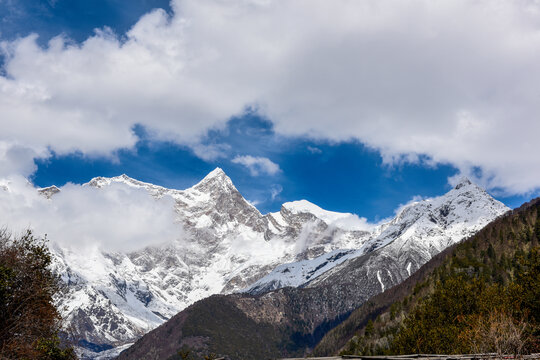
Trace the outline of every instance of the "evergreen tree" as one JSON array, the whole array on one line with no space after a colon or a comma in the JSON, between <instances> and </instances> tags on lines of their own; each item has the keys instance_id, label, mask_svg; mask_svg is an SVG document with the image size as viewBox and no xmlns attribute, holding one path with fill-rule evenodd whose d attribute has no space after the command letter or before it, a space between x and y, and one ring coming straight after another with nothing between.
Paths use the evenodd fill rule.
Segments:
<instances>
[{"instance_id":1,"label":"evergreen tree","mask_svg":"<svg viewBox=\"0 0 540 360\"><path fill-rule=\"evenodd\" d=\"M0 359L30 359L53 360L76 359L72 348L61 346L58 334L61 325L59 313L54 305L53 296L59 292L60 288L59 280L51 271L51 255L45 241L36 239L30 231L18 238L14 238L4 230L0 232Z\"/></svg>"}]
</instances>

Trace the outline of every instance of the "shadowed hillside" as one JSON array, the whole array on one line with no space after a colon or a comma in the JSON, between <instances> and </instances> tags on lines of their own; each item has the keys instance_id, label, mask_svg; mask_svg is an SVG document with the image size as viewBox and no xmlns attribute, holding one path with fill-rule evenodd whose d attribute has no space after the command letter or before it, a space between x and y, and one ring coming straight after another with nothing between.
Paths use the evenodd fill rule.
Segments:
<instances>
[{"instance_id":1,"label":"shadowed hillside","mask_svg":"<svg viewBox=\"0 0 540 360\"><path fill-rule=\"evenodd\" d=\"M539 351L540 271L538 246L540 238L540 199L535 199L491 223L473 237L440 253L403 283L376 296L351 314L349 318L326 335L314 350L315 355L344 354L447 353L485 352L500 351L509 353Z\"/></svg>"}]
</instances>

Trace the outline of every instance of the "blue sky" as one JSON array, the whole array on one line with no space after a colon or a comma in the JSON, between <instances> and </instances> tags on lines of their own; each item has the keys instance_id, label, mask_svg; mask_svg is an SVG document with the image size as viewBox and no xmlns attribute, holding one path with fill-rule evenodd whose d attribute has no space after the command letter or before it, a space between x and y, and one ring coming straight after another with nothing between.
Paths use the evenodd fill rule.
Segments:
<instances>
[{"instance_id":1,"label":"blue sky","mask_svg":"<svg viewBox=\"0 0 540 360\"><path fill-rule=\"evenodd\" d=\"M2 17L0 30L3 39L12 39L18 36L25 36L32 32L39 33L41 44L45 44L49 39L62 33L79 42L84 41L97 28L109 27L119 34L125 33L138 19L143 14L154 8L162 8L170 11L169 0L134 0L127 2L120 0L94 0L90 1L78 0L2 0L0 4L0 13Z\"/></svg>"},{"instance_id":2,"label":"blue sky","mask_svg":"<svg viewBox=\"0 0 540 360\"><path fill-rule=\"evenodd\" d=\"M496 197L511 207L516 207L539 192L536 183L523 184L508 180L509 175L482 156L472 160L454 157L459 151L442 152L421 140L417 148L400 145L400 129L396 127L396 134L389 133L389 140L371 135L348 135L348 124L354 132L356 123L333 123L333 117L347 116L337 101L334 112L326 113L328 135L315 125L320 122L318 108L320 101L309 102L302 119L308 126L308 131L293 129L294 122L281 119L280 115L288 112L250 110L250 104L242 103L244 110L217 116L217 120L192 136L197 138L196 145L185 138L154 136L153 121L134 121L122 135L133 140L118 139L118 146L107 145L110 149L103 153L70 147L74 150L57 149L54 143L45 143L52 156L36 157L37 170L29 177L37 186L62 185L68 182L83 183L96 176L113 176L125 173L133 178L173 188L185 188L194 184L217 166L223 168L243 195L263 212L278 211L282 202L306 199L328 210L352 212L374 221L391 216L396 208L418 195L427 197L443 194L451 188L447 178L462 173L475 174L474 168L490 175L484 178L482 174L478 177ZM46 50L49 39L63 33L70 39L66 44L81 44L99 28L110 27L120 44L126 41L125 34L142 15L155 8L164 8L169 20L175 16L167 0L133 0L128 2L117 0L0 0L0 39L9 41L35 33L39 34L38 46ZM278 171L259 171L257 175L234 159L243 156L266 159L280 167ZM419 131L436 127L431 117L437 106L445 107L445 99L426 99L425 106L430 125L421 127ZM395 100L397 111L404 111L407 116L417 116L424 106L408 109L404 98ZM416 160L383 163L383 156L414 153ZM380 99L369 92L359 102L366 102L367 109ZM418 125L412 120L409 127L403 121L403 138ZM200 155L206 149L218 149L215 156ZM296 91L307 96L296 101L309 99L309 88ZM325 78L322 73L321 78L329 80L329 87L334 86L333 78ZM340 99L352 96L346 89ZM437 131L444 135L445 129L442 125ZM175 115L181 118L185 114L180 112ZM286 86L294 90L295 83ZM478 152L470 151L471 158ZM464 123L460 117L458 126Z\"/></svg>"},{"instance_id":3,"label":"blue sky","mask_svg":"<svg viewBox=\"0 0 540 360\"><path fill-rule=\"evenodd\" d=\"M324 208L335 211L356 213L374 222L391 216L398 206L406 203L416 196L430 197L440 195L449 190L448 178L458 173L457 169L448 165L429 166L421 164L384 165L380 153L356 141L335 143L311 140L307 138L281 137L274 132L271 122L253 113L248 113L243 116L231 119L225 129L210 131L205 143L229 144L232 156L247 153L268 158L280 166L281 171L273 175L264 174L253 176L243 166L226 159L206 161L196 156L190 148L170 142L150 140L144 128L134 129L140 139L134 149L123 149L116 152L113 160L107 157L90 157L77 153L61 156L56 155L46 160L37 162L38 168L31 180L38 186L63 185L67 182L84 183L96 176L116 176L124 173L139 180L177 189L182 189L192 186L216 167L221 167L230 177L241 193L264 213L278 210L283 202L306 199ZM529 199L520 196L497 197L510 206L517 206Z\"/></svg>"},{"instance_id":4,"label":"blue sky","mask_svg":"<svg viewBox=\"0 0 540 360\"><path fill-rule=\"evenodd\" d=\"M196 156L189 148L172 143L148 140L143 129L135 129L141 139L135 148L117 151L114 162L107 158L91 158L78 154L59 156L38 163L38 169L33 178L35 184L43 187L53 184L62 185L66 182L84 183L96 176L115 176L123 173L140 180L172 188L182 189L193 185L217 166L221 167L231 178L241 193L263 212L277 211L283 202L302 199L307 199L324 208L336 211L357 213L374 221L391 215L398 205L408 202L414 195L431 196L439 195L451 189L447 179L458 171L450 166L431 167L418 165L383 166L380 154L357 142L330 143L300 138L286 138L276 135L270 123L253 114L248 114L243 117L231 119L226 129L210 132L207 141L228 144L233 157L238 154L250 153L254 156L264 156L279 165L281 171L273 175L265 174L253 176L243 166L224 159L205 161ZM277 192L273 199L272 192Z\"/></svg>"}]
</instances>

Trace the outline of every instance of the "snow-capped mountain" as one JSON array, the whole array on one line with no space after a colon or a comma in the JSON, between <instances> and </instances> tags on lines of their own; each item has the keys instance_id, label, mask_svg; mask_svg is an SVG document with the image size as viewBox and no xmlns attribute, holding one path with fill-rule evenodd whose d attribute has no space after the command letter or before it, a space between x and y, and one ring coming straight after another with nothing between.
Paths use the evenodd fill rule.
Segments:
<instances>
[{"instance_id":1,"label":"snow-capped mountain","mask_svg":"<svg viewBox=\"0 0 540 360\"><path fill-rule=\"evenodd\" d=\"M339 343L340 335L330 331L368 300L369 305L363 310L378 312L382 305L378 303L388 296L394 297L413 290L415 282L437 267L451 251L434 256L433 260L410 276L413 281L406 281L405 287L390 287L406 279L417 264L457 236L469 233L468 226L482 225L483 217L506 211L505 207L489 198L483 191L465 180L445 196L405 206L394 220L381 225L371 241L366 243L366 253L334 265L351 253L338 251L313 261L300 261L297 268L315 276L320 269L332 264L330 269L300 287L286 287L256 295L241 293L226 295L215 295L195 303L143 337L132 346L121 353L118 360L171 358L179 349L189 349L194 354L201 356L211 351L226 357L241 359L255 359L304 356L314 348L325 335ZM282 279L294 270L286 271L291 264L279 267ZM371 251L368 243L380 246ZM374 297L384 291L382 296Z\"/></svg>"},{"instance_id":2,"label":"snow-capped mountain","mask_svg":"<svg viewBox=\"0 0 540 360\"><path fill-rule=\"evenodd\" d=\"M56 269L69 286L61 304L71 338L82 339L80 346L99 351L131 342L194 302L215 293L228 293L245 288L280 264L301 259L309 259L333 250L360 246L370 236L369 232L361 229L364 225L356 216L325 211L306 201L283 204L280 212L263 215L243 198L223 171L217 168L195 186L186 190L173 190L137 181L124 175L112 178L95 178L85 185L101 188L114 184L142 188L155 197L169 196L174 199L175 209L183 230L174 242L146 248L129 253L107 252L96 249L83 252L54 246ZM42 194L54 200L55 190L42 189ZM91 352L87 357L95 357Z\"/></svg>"},{"instance_id":3,"label":"snow-capped mountain","mask_svg":"<svg viewBox=\"0 0 540 360\"><path fill-rule=\"evenodd\" d=\"M445 195L405 206L392 221L372 228L355 215L326 211L304 200L282 204L280 212L263 215L244 199L224 172L218 168L193 187L185 190L173 190L134 180L124 175L112 178L95 178L85 185L100 188L115 185L142 188L155 198L169 196L173 199L178 221L183 229L175 241L126 253L95 250L82 252L54 246L56 269L68 285L66 294L60 301L68 326L68 333L86 351L85 356L95 358L103 350L128 344L196 301L217 293L229 293L245 289L257 293L285 286L307 286L327 279L355 259L378 249L395 248L389 255L399 259L395 280L404 278L445 247L475 232L508 209L475 185L465 180ZM391 286L387 278L390 274L378 272L375 278L383 286ZM58 188L47 188L40 191L53 201Z\"/></svg>"},{"instance_id":4,"label":"snow-capped mountain","mask_svg":"<svg viewBox=\"0 0 540 360\"><path fill-rule=\"evenodd\" d=\"M475 233L497 217L509 210L506 206L494 199L482 189L466 179L465 178L445 195L411 203L400 209L395 218L374 228L369 238L356 248L336 250L311 259L281 265L246 289L248 293L257 294L288 286L298 287L320 282L331 274L347 266L347 261L380 249L375 259L370 260L373 266L371 268L379 283L382 291L404 280L435 255L447 247ZM383 264L388 265L388 261L392 263L392 269L383 269Z\"/></svg>"}]
</instances>

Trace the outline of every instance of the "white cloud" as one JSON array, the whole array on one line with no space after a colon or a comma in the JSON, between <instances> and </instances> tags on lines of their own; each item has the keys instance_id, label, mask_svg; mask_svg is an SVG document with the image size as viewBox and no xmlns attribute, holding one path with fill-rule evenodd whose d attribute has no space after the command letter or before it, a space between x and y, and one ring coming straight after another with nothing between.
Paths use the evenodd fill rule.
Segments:
<instances>
[{"instance_id":1,"label":"white cloud","mask_svg":"<svg viewBox=\"0 0 540 360\"><path fill-rule=\"evenodd\" d=\"M331 226L335 226L339 228L344 229L351 231L372 231L377 224L371 223L364 217L360 217L355 214L349 214L349 216L339 218L330 224Z\"/></svg>"},{"instance_id":2,"label":"white cloud","mask_svg":"<svg viewBox=\"0 0 540 360\"><path fill-rule=\"evenodd\" d=\"M258 200L247 200L249 204L250 204L255 207L260 204L261 204L262 201Z\"/></svg>"},{"instance_id":3,"label":"white cloud","mask_svg":"<svg viewBox=\"0 0 540 360\"><path fill-rule=\"evenodd\" d=\"M273 184L270 189L271 201L274 201L279 195L283 191L283 187L282 186L278 184Z\"/></svg>"},{"instance_id":4,"label":"white cloud","mask_svg":"<svg viewBox=\"0 0 540 360\"><path fill-rule=\"evenodd\" d=\"M126 251L138 249L149 245L167 242L181 237L183 233L182 226L176 221L173 199L167 196L159 199L152 198L145 190L131 187L124 184L115 184L99 189L93 187L68 184L61 188L61 192L56 194L49 200L38 194L37 190L22 177L15 176L1 182L8 188L0 187L0 213L2 217L0 226L4 226L14 232L21 232L28 228L33 229L38 236L46 234L50 240L66 247L77 248L98 247L103 250Z\"/></svg>"},{"instance_id":5,"label":"white cloud","mask_svg":"<svg viewBox=\"0 0 540 360\"><path fill-rule=\"evenodd\" d=\"M28 177L36 171L37 167L33 159L42 158L49 158L49 152L44 149L37 150L14 143L0 141L0 178L7 177L11 175L16 174Z\"/></svg>"},{"instance_id":6,"label":"white cloud","mask_svg":"<svg viewBox=\"0 0 540 360\"><path fill-rule=\"evenodd\" d=\"M242 112L246 106L255 105L274 123L277 132L287 135L304 135L336 141L356 139L382 152L385 161L416 161L424 153L435 163L450 163L468 175L479 166L483 184L491 188L498 187L512 193L524 192L540 187L540 161L537 155L537 136L540 132L538 89L540 75L540 3L530 0L475 1L461 0L416 0L404 2L385 0L352 1L342 0L250 1L178 0L172 2L174 13L171 17L160 9L143 16L122 41L105 29L80 45L74 45L60 37L51 41L47 49L39 48L33 36L1 45L8 56L5 76L0 77L0 141L20 144L40 153L52 150L61 154L79 150L86 154L110 154L114 149L133 146L137 138L131 130L134 124L141 124L153 130L156 137L191 145L209 129L222 126L229 117Z\"/></svg>"},{"instance_id":7,"label":"white cloud","mask_svg":"<svg viewBox=\"0 0 540 360\"><path fill-rule=\"evenodd\" d=\"M269 159L264 157L254 157L250 155L246 155L242 156L237 156L231 160L234 163L242 165L249 169L251 176L257 176L264 173L266 174L273 175L281 171L279 165L273 162Z\"/></svg>"},{"instance_id":8,"label":"white cloud","mask_svg":"<svg viewBox=\"0 0 540 360\"><path fill-rule=\"evenodd\" d=\"M196 143L191 145L192 150L195 155L200 158L207 161L214 161L214 160L227 157L227 152L231 147L227 144L211 144L207 145L207 144Z\"/></svg>"}]
</instances>

